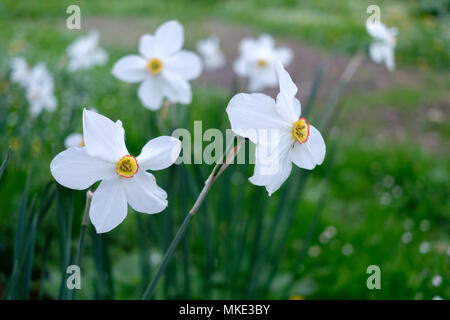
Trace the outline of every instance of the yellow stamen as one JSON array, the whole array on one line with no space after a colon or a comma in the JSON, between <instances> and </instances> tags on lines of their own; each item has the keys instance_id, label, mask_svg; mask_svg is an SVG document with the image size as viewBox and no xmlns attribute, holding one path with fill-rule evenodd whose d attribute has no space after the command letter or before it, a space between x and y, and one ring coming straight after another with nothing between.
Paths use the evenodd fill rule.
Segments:
<instances>
[{"instance_id":1,"label":"yellow stamen","mask_svg":"<svg viewBox=\"0 0 450 320\"><path fill-rule=\"evenodd\" d=\"M157 58L151 58L147 63L146 68L148 72L155 75L159 74L162 70L163 66L163 64L161 60Z\"/></svg>"},{"instance_id":2,"label":"yellow stamen","mask_svg":"<svg viewBox=\"0 0 450 320\"><path fill-rule=\"evenodd\" d=\"M296 123L295 121L292 131L293 138L295 139L301 144L307 141L309 137L310 132L309 129L309 125L306 120L305 118L300 118Z\"/></svg>"},{"instance_id":3,"label":"yellow stamen","mask_svg":"<svg viewBox=\"0 0 450 320\"><path fill-rule=\"evenodd\" d=\"M258 66L262 68L266 67L267 65L267 61L264 59L258 59L257 62Z\"/></svg>"},{"instance_id":4,"label":"yellow stamen","mask_svg":"<svg viewBox=\"0 0 450 320\"><path fill-rule=\"evenodd\" d=\"M121 176L125 178L130 178L132 177L138 172L139 166L137 162L136 158L130 155L127 155L123 157L117 162L116 169L116 173Z\"/></svg>"},{"instance_id":5,"label":"yellow stamen","mask_svg":"<svg viewBox=\"0 0 450 320\"><path fill-rule=\"evenodd\" d=\"M85 145L84 139L82 138L80 142L79 147L84 147Z\"/></svg>"}]
</instances>

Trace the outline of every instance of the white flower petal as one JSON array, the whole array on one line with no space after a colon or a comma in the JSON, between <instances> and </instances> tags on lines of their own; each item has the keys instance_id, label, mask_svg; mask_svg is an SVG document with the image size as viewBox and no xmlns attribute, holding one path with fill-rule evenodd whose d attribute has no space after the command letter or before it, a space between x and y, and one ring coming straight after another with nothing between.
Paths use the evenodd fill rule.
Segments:
<instances>
[{"instance_id":1,"label":"white flower petal","mask_svg":"<svg viewBox=\"0 0 450 320\"><path fill-rule=\"evenodd\" d=\"M109 178L115 176L115 164L107 162L91 156L86 152L86 148L70 148L58 154L52 161L50 165L51 172L56 181L60 184L68 188L79 190L86 189L97 181Z\"/></svg>"},{"instance_id":2,"label":"white flower petal","mask_svg":"<svg viewBox=\"0 0 450 320\"><path fill-rule=\"evenodd\" d=\"M166 59L164 61L165 68L172 73L176 74L180 76L186 80L190 80L196 78L200 75L202 68L202 64L200 58L194 53L189 51L181 50L181 51Z\"/></svg>"},{"instance_id":3,"label":"white flower petal","mask_svg":"<svg viewBox=\"0 0 450 320\"><path fill-rule=\"evenodd\" d=\"M114 65L112 70L112 74L119 79L125 82L133 83L135 82L139 82L143 80L148 76L148 72L146 70L146 60L141 57L142 56L136 55L128 55L123 57L117 61Z\"/></svg>"},{"instance_id":4,"label":"white flower petal","mask_svg":"<svg viewBox=\"0 0 450 320\"><path fill-rule=\"evenodd\" d=\"M385 49L386 50L385 55L385 63L388 70L392 72L392 71L396 70L395 69L394 50L393 47L390 47L390 46Z\"/></svg>"},{"instance_id":5,"label":"white flower petal","mask_svg":"<svg viewBox=\"0 0 450 320\"><path fill-rule=\"evenodd\" d=\"M248 66L249 86L249 91L254 92L261 90L265 87L275 87L278 83L278 79L274 63L268 63L267 67L261 68L253 64L249 64Z\"/></svg>"},{"instance_id":6,"label":"white flower petal","mask_svg":"<svg viewBox=\"0 0 450 320\"><path fill-rule=\"evenodd\" d=\"M166 22L157 28L154 36L158 47L158 51L165 56L169 56L175 53L181 49L183 45L184 39L184 32L183 27L178 21L172 20L167 22Z\"/></svg>"},{"instance_id":7,"label":"white flower petal","mask_svg":"<svg viewBox=\"0 0 450 320\"><path fill-rule=\"evenodd\" d=\"M262 34L258 39L260 45L265 48L271 50L274 46L275 43L273 38L271 35L267 34Z\"/></svg>"},{"instance_id":8,"label":"white flower petal","mask_svg":"<svg viewBox=\"0 0 450 320\"><path fill-rule=\"evenodd\" d=\"M192 100L192 93L190 84L184 79L182 77L167 70L163 70L163 76L165 80L162 87L163 94L167 97L169 101L176 103L186 104L190 104Z\"/></svg>"},{"instance_id":9,"label":"white flower petal","mask_svg":"<svg viewBox=\"0 0 450 320\"><path fill-rule=\"evenodd\" d=\"M115 123L106 117L95 112L84 109L83 114L83 132L84 140L87 152L92 156L108 161L116 163L122 157L128 153L124 140L124 130L120 122Z\"/></svg>"},{"instance_id":10,"label":"white flower petal","mask_svg":"<svg viewBox=\"0 0 450 320\"><path fill-rule=\"evenodd\" d=\"M149 141L143 148L140 155L137 158L138 163L141 170L161 170L166 168L170 166L175 162L178 157L181 150L181 144L180 140L170 136L160 136Z\"/></svg>"},{"instance_id":11,"label":"white flower petal","mask_svg":"<svg viewBox=\"0 0 450 320\"><path fill-rule=\"evenodd\" d=\"M301 144L297 143L294 144L294 147L290 153L290 157L291 161L295 163L298 167L306 169L311 170L317 165L321 165L325 157L326 149L325 143L319 131L313 126L309 125L310 130L310 134L309 138L307 142Z\"/></svg>"},{"instance_id":12,"label":"white flower petal","mask_svg":"<svg viewBox=\"0 0 450 320\"><path fill-rule=\"evenodd\" d=\"M299 104L294 103L295 96L297 92L297 86L293 82L290 76L281 63L282 62L277 62L276 68L279 80L280 92L277 97L277 110L281 117L285 120L289 122L294 122L298 120L300 115L300 108L298 108Z\"/></svg>"},{"instance_id":13,"label":"white flower petal","mask_svg":"<svg viewBox=\"0 0 450 320\"><path fill-rule=\"evenodd\" d=\"M384 48L387 46L383 43L379 42L375 42L369 45L369 53L371 58L374 62L379 63L383 61Z\"/></svg>"},{"instance_id":14,"label":"white flower petal","mask_svg":"<svg viewBox=\"0 0 450 320\"><path fill-rule=\"evenodd\" d=\"M163 98L162 82L157 80L164 80L159 78L153 77L149 77L139 86L138 91L138 96L142 103L145 107L151 110L156 110L160 108L162 104Z\"/></svg>"},{"instance_id":15,"label":"white flower petal","mask_svg":"<svg viewBox=\"0 0 450 320\"><path fill-rule=\"evenodd\" d=\"M368 21L366 24L366 29L369 34L373 37L379 40L384 41L389 41L391 37L391 33L389 30L383 23L379 22L372 22Z\"/></svg>"},{"instance_id":16,"label":"white flower petal","mask_svg":"<svg viewBox=\"0 0 450 320\"><path fill-rule=\"evenodd\" d=\"M226 109L231 125L233 131L237 134L250 139L252 142L257 143L257 130L268 130L273 129L292 130L292 125L281 118L277 112L275 106L275 101L270 97L266 95L257 93L249 94L240 93L234 96L230 101Z\"/></svg>"},{"instance_id":17,"label":"white flower petal","mask_svg":"<svg viewBox=\"0 0 450 320\"><path fill-rule=\"evenodd\" d=\"M104 233L110 231L119 225L125 218L127 214L127 203L121 179L124 179L118 176L107 180L102 181L93 196L89 215L92 223L96 229L97 233Z\"/></svg>"},{"instance_id":18,"label":"white flower petal","mask_svg":"<svg viewBox=\"0 0 450 320\"><path fill-rule=\"evenodd\" d=\"M123 182L126 198L131 207L136 211L151 214L158 213L164 210L168 204L166 192L157 185L154 176L146 171L138 174L134 177Z\"/></svg>"},{"instance_id":19,"label":"white flower petal","mask_svg":"<svg viewBox=\"0 0 450 320\"><path fill-rule=\"evenodd\" d=\"M157 42L154 36L153 36L149 34L145 34L140 38L139 47L139 53L144 57L147 59L153 58L154 56L158 54L157 49Z\"/></svg>"}]
</instances>

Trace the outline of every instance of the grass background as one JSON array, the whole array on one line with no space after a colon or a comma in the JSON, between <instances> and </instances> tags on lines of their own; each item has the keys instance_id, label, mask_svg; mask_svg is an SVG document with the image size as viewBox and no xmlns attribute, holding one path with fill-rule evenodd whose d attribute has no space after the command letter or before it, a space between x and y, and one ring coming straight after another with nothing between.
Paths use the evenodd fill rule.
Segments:
<instances>
[{"instance_id":1,"label":"grass background","mask_svg":"<svg viewBox=\"0 0 450 320\"><path fill-rule=\"evenodd\" d=\"M399 71L391 75L383 70L383 78L394 78L402 72L415 81L399 81L391 86L367 88L356 83L350 85L340 104L343 108L335 127L326 137L328 152L325 164L308 174L297 168L279 191L269 198L263 189L251 185L247 180L254 168L250 165L231 166L215 185L176 253L155 293L155 298L270 298L284 299L299 296L309 299L430 299L436 296L450 298L449 247L449 102L450 82L449 78L449 1L398 1L380 2L382 21L400 30L396 59ZM196 40L208 34L210 23L247 29L256 34L268 32L292 45L299 43L319 54L348 57L370 42L363 26L369 1L238 1L76 1L4 1L0 2L0 150L3 156L11 149L10 159L0 182L0 296L4 297L8 283L14 278L17 285L15 298L68 298L61 284L63 270L75 257L85 192L73 192L51 184L49 164L53 156L62 150L64 138L74 131L81 132L81 111L83 106L94 107L109 118L122 120L127 136L127 145L132 154L138 154L145 142L160 134L168 134L176 127L169 120L163 129L157 126L158 115L142 108L136 94L136 86L123 84L110 75L112 64L123 55L136 52L136 40L126 34L150 32L163 21L176 18L185 25L187 47L193 49ZM169 208L161 214L150 216L130 211L127 219L115 231L100 236L89 226L82 264L82 290L76 293L78 298L139 298L211 169L209 165L182 165L155 174L158 182L169 193ZM97 26L112 29L117 36L102 43L111 57L108 65L72 75L65 70L65 48L78 36L88 30L72 31L65 29L66 8L70 4L80 4L83 18ZM55 114L44 113L37 119L30 119L22 88L9 82L9 57L23 55L31 65L43 60L54 75L59 106ZM197 80L193 85L194 99L191 107L175 107L179 127L192 128L193 120L203 120L203 128L229 128L224 109L236 88L213 86ZM367 290L367 266L377 264L382 270L382 290ZM312 123L317 123L328 102L329 92L322 89L311 110ZM443 284L432 286L432 277L443 276ZM430 250L423 254L418 249L426 241ZM413 238L408 244L402 241L408 231ZM326 238L331 229L337 232L332 239ZM305 106L307 93L299 98Z\"/></svg>"}]
</instances>

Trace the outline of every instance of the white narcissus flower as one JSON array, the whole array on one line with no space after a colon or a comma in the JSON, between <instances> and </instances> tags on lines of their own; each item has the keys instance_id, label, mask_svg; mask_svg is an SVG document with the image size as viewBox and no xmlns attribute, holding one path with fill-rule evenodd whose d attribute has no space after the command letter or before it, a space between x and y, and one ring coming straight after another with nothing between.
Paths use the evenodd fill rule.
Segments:
<instances>
[{"instance_id":1,"label":"white narcissus flower","mask_svg":"<svg viewBox=\"0 0 450 320\"><path fill-rule=\"evenodd\" d=\"M79 133L73 133L66 137L66 138L64 142L65 147L67 148L80 147L84 147L84 142L83 135Z\"/></svg>"},{"instance_id":2,"label":"white narcissus flower","mask_svg":"<svg viewBox=\"0 0 450 320\"><path fill-rule=\"evenodd\" d=\"M285 67L291 62L293 54L291 48L283 47L275 48L274 39L269 35L262 35L257 39L246 38L241 41L239 49L240 55L235 62L233 67L235 72L242 77L248 77L249 83L249 90L253 92L264 88L265 87L275 87L278 82L276 72L276 62L280 61Z\"/></svg>"},{"instance_id":3,"label":"white narcissus flower","mask_svg":"<svg viewBox=\"0 0 450 320\"><path fill-rule=\"evenodd\" d=\"M228 104L227 111L233 132L238 135L245 137L256 144L254 175L249 179L252 184L265 187L270 195L278 189L289 176L292 168L292 162L301 168L311 170L317 165L322 164L325 156L326 149L324 141L319 131L313 126L307 123L306 118L300 118L301 112L300 102L295 97L297 89L290 76L284 69L280 61L276 66L280 89L276 101L269 96L259 93L247 94L241 93L234 96Z\"/></svg>"},{"instance_id":4,"label":"white narcissus flower","mask_svg":"<svg viewBox=\"0 0 450 320\"><path fill-rule=\"evenodd\" d=\"M206 69L216 69L220 68L224 66L226 62L225 57L220 48L220 43L218 38L214 36L209 37L198 41L196 47L198 52L199 52L203 62Z\"/></svg>"},{"instance_id":5,"label":"white narcissus flower","mask_svg":"<svg viewBox=\"0 0 450 320\"><path fill-rule=\"evenodd\" d=\"M27 85L28 79L30 72L28 65L25 59L21 57L15 57L11 59L11 70L12 68L11 76L11 80L14 82L18 83L24 87Z\"/></svg>"},{"instance_id":6,"label":"white narcissus flower","mask_svg":"<svg viewBox=\"0 0 450 320\"><path fill-rule=\"evenodd\" d=\"M151 214L158 213L165 209L168 205L166 192L157 185L155 177L146 170L160 170L171 166L177 158L181 149L181 143L178 139L168 136L163 136L150 140L143 148L140 155L136 158L130 155L126 147L124 139L125 132L120 121L115 122L97 113L83 109L83 127L84 147L72 147L60 153L51 161L50 168L53 176L57 182L68 188L79 190L88 188L99 180L101 181L94 194L89 214L90 218L98 233L108 232L120 224L127 216L127 203L136 211Z\"/></svg>"},{"instance_id":7,"label":"white narcissus flower","mask_svg":"<svg viewBox=\"0 0 450 320\"><path fill-rule=\"evenodd\" d=\"M52 77L43 63L39 63L31 70L27 81L26 92L26 97L30 105L30 111L33 116L37 116L45 109L48 111L54 111L57 106L57 101L54 95L54 82Z\"/></svg>"},{"instance_id":8,"label":"white narcissus flower","mask_svg":"<svg viewBox=\"0 0 450 320\"><path fill-rule=\"evenodd\" d=\"M371 43L369 49L369 53L372 60L377 63L384 63L390 72L395 70L394 49L396 45L396 37L398 33L397 28L387 28L383 23L379 22L367 22L366 27L367 32L373 37L375 38L375 42Z\"/></svg>"},{"instance_id":9,"label":"white narcissus flower","mask_svg":"<svg viewBox=\"0 0 450 320\"><path fill-rule=\"evenodd\" d=\"M101 65L105 64L108 60L108 55L106 51L99 46L99 39L100 35L98 31L91 31L88 35L77 38L67 49L67 53L70 60L67 67L69 71L74 71L82 69L89 69L97 65Z\"/></svg>"},{"instance_id":10,"label":"white narcissus flower","mask_svg":"<svg viewBox=\"0 0 450 320\"><path fill-rule=\"evenodd\" d=\"M154 35L147 34L140 37L139 50L139 55L129 55L122 58L115 63L112 72L114 76L121 80L129 83L142 82L138 89L138 96L144 106L151 110L156 110L160 108L165 97L172 103L190 104L192 100L192 96L191 87L188 81L198 77L201 72L201 60L195 53L188 51L182 49L184 38L184 31L182 25L176 21L168 21L157 28Z\"/></svg>"}]
</instances>

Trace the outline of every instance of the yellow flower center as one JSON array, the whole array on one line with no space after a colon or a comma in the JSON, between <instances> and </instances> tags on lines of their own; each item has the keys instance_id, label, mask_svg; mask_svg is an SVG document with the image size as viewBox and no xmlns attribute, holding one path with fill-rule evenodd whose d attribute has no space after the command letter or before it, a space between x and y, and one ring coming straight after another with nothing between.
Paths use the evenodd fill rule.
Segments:
<instances>
[{"instance_id":1,"label":"yellow flower center","mask_svg":"<svg viewBox=\"0 0 450 320\"><path fill-rule=\"evenodd\" d=\"M161 60L157 58L151 58L147 63L146 68L148 72L155 75L159 74L162 70L163 66L163 64Z\"/></svg>"},{"instance_id":2,"label":"yellow flower center","mask_svg":"<svg viewBox=\"0 0 450 320\"><path fill-rule=\"evenodd\" d=\"M125 178L130 178L132 177L138 172L139 166L137 162L136 158L130 155L127 155L123 157L117 162L116 169L116 173L121 176Z\"/></svg>"},{"instance_id":3,"label":"yellow flower center","mask_svg":"<svg viewBox=\"0 0 450 320\"><path fill-rule=\"evenodd\" d=\"M267 66L267 61L264 59L258 59L257 62L258 67L263 68Z\"/></svg>"},{"instance_id":4,"label":"yellow flower center","mask_svg":"<svg viewBox=\"0 0 450 320\"><path fill-rule=\"evenodd\" d=\"M310 132L309 128L309 124L307 122L305 118L301 118L296 122L295 122L293 127L292 134L294 139L295 139L301 144L307 141L309 137Z\"/></svg>"},{"instance_id":5,"label":"yellow flower center","mask_svg":"<svg viewBox=\"0 0 450 320\"><path fill-rule=\"evenodd\" d=\"M82 138L79 144L79 147L84 147L85 145L84 139Z\"/></svg>"}]
</instances>

